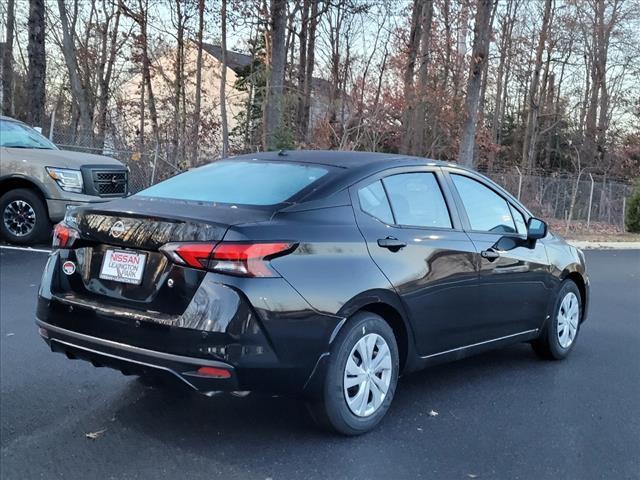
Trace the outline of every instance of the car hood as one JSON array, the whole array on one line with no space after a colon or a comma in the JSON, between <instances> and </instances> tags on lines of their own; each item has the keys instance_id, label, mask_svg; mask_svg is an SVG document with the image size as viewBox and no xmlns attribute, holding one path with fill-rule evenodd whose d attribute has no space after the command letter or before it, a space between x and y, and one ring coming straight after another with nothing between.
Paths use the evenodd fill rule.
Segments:
<instances>
[{"instance_id":1,"label":"car hood","mask_svg":"<svg viewBox=\"0 0 640 480\"><path fill-rule=\"evenodd\" d=\"M64 150L30 149L2 147L4 157L5 154L15 160L20 160L32 163L37 163L43 166L53 166L61 168L69 168L78 169L82 166L87 165L99 165L124 166L121 162L113 158L106 156L74 151Z\"/></svg>"}]
</instances>

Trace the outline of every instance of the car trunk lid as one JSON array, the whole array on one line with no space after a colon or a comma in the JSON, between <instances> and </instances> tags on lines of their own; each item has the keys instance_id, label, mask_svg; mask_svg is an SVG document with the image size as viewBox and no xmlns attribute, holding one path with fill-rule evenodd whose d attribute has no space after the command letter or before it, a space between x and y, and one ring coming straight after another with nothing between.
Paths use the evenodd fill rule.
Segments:
<instances>
[{"instance_id":1,"label":"car trunk lid","mask_svg":"<svg viewBox=\"0 0 640 480\"><path fill-rule=\"evenodd\" d=\"M181 314L191 300L206 272L174 265L158 248L168 243L179 242L220 242L231 225L261 221L272 217L273 209L198 202L131 197L117 200L95 207L78 208L68 215L67 222L80 233L75 248L61 250L61 261L71 261L74 266L59 276L57 294L80 301L130 308L171 315ZM131 283L113 279L114 270L104 266L117 254L128 254L141 263L141 276L137 277Z\"/></svg>"}]
</instances>

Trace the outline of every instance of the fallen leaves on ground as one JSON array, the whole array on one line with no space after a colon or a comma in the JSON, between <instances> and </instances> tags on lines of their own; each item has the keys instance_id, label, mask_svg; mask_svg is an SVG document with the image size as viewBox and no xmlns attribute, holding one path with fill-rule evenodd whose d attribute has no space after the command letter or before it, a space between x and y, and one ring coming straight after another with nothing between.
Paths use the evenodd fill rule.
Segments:
<instances>
[{"instance_id":1,"label":"fallen leaves on ground","mask_svg":"<svg viewBox=\"0 0 640 480\"><path fill-rule=\"evenodd\" d=\"M85 436L86 438L94 440L102 436L107 429L105 428L106 429L98 430L100 431L86 433Z\"/></svg>"}]
</instances>

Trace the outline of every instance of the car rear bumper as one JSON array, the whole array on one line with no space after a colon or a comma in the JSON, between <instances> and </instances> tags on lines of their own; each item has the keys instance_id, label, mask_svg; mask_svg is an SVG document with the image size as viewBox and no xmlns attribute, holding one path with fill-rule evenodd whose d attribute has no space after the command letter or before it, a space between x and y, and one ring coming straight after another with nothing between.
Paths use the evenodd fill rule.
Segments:
<instances>
[{"instance_id":1,"label":"car rear bumper","mask_svg":"<svg viewBox=\"0 0 640 480\"><path fill-rule=\"evenodd\" d=\"M96 367L108 367L117 369L126 374L142 374L162 372L173 375L190 387L207 396L219 391L231 391L238 390L238 379L234 367L224 362L180 356L133 346L86 335L60 328L36 319L40 334L53 351L63 353L69 358L89 361ZM205 375L197 371L203 367L207 367L218 372L217 376Z\"/></svg>"},{"instance_id":2,"label":"car rear bumper","mask_svg":"<svg viewBox=\"0 0 640 480\"><path fill-rule=\"evenodd\" d=\"M283 278L246 279L209 273L197 277L196 291L178 289L180 275L175 275L176 285L160 294L181 313L160 313L153 303L135 302L124 299L123 291L107 290L104 283L98 288L80 290L96 279L82 280L79 276L85 265L75 257L68 257L69 251L56 251L51 254L43 274L36 315L38 326L46 331L45 340L53 350L62 352L73 358L86 359L97 365L113 367L128 373L163 370L176 376L200 392L247 390L280 393L303 392L316 369L320 358L329 351L331 342L343 318L313 310ZM229 369L229 379L205 378L196 374L199 368L216 365ZM70 276L62 273L61 260L68 258L77 260L78 270ZM184 305L178 305L181 295L191 297Z\"/></svg>"}]
</instances>

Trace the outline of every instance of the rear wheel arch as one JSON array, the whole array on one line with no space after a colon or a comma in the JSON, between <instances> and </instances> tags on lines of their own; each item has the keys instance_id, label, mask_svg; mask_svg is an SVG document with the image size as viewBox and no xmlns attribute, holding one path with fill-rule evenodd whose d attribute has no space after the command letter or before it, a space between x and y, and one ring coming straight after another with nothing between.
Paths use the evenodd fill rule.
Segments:
<instances>
[{"instance_id":1,"label":"rear wheel arch","mask_svg":"<svg viewBox=\"0 0 640 480\"><path fill-rule=\"evenodd\" d=\"M374 313L380 316L389 324L393 331L398 345L400 360L400 369L401 373L408 365L411 369L411 360L415 351L414 344L414 333L401 300L395 292L383 289L377 289L362 293L346 302L337 314L338 316L348 319L358 312L363 311ZM334 332L334 339L337 332Z\"/></svg>"},{"instance_id":2,"label":"rear wheel arch","mask_svg":"<svg viewBox=\"0 0 640 480\"><path fill-rule=\"evenodd\" d=\"M378 315L388 323L394 334L398 348L400 368L401 373L404 369L409 356L409 335L408 328L404 319L398 310L389 304L377 302L362 306L359 311L370 312Z\"/></svg>"}]
</instances>

